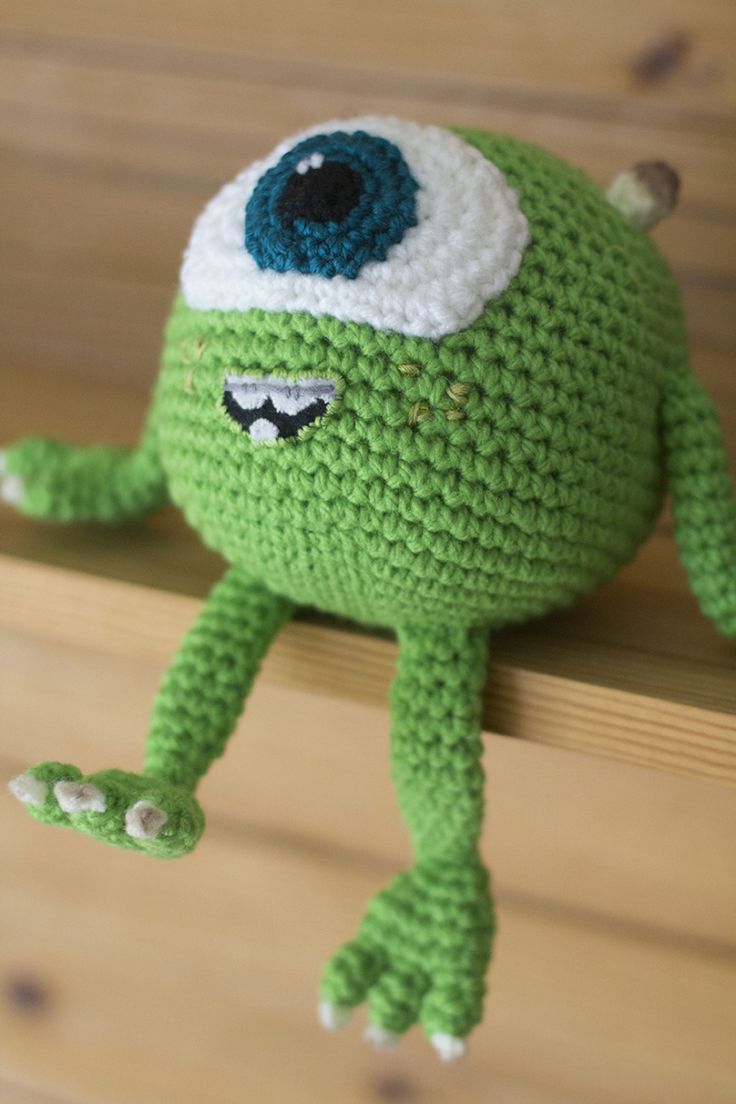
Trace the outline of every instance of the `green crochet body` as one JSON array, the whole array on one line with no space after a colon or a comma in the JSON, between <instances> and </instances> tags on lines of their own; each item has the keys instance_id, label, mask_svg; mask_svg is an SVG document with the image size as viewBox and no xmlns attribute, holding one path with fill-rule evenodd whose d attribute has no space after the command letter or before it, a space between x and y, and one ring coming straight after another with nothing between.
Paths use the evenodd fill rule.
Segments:
<instances>
[{"instance_id":1,"label":"green crochet body","mask_svg":"<svg viewBox=\"0 0 736 1104\"><path fill-rule=\"evenodd\" d=\"M333 957L323 975L321 1016L327 1027L339 1026L353 1007L367 1000L374 1040L385 1043L420 1021L443 1057L455 1057L480 1017L494 925L488 878L477 851L483 808L480 720L489 631L564 606L612 577L648 534L666 490L671 491L681 556L703 609L724 633L736 634L736 512L716 414L689 368L677 291L663 260L641 231L633 228L584 174L534 147L500 136L458 131L500 169L517 194L532 234L515 277L472 324L439 339L418 338L301 311L193 310L179 296L168 324L159 384L138 449L80 448L31 439L7 450L4 471L21 510L46 519L122 521L173 500L204 540L230 563L171 665L156 700L141 775L112 770L89 776L63 761L42 763L13 782L14 791L38 819L155 856L174 857L192 850L204 827L194 788L213 760L222 753L266 649L296 606L305 605L396 630L401 652L392 693L392 766L399 802L411 833L416 862L371 902L356 936ZM288 437L258 440L226 404L226 383L231 376L256 388L268 377L283 402L283 381L316 380L334 396L321 414Z\"/></svg>"},{"instance_id":2,"label":"green crochet body","mask_svg":"<svg viewBox=\"0 0 736 1104\"><path fill-rule=\"evenodd\" d=\"M664 372L684 362L685 350L677 290L659 254L644 235L628 226L591 180L547 153L505 138L468 134L520 190L521 206L535 232L515 281L471 327L435 343L301 313L191 311L179 298L169 322L153 421L172 497L207 544L292 600L373 624L395 626L407 617L500 626L567 604L611 577L647 535L660 504L662 489L658 410ZM223 413L223 381L228 372L331 377L339 395L323 418L293 437L258 446Z\"/></svg>"}]
</instances>

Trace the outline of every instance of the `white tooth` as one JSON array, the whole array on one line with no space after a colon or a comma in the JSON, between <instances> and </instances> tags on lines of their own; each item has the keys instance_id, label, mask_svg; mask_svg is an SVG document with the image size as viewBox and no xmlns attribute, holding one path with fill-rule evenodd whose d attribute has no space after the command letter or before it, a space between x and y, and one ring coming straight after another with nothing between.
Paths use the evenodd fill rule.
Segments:
<instances>
[{"instance_id":1,"label":"white tooth","mask_svg":"<svg viewBox=\"0 0 736 1104\"><path fill-rule=\"evenodd\" d=\"M278 427L268 419L260 418L253 422L249 428L249 431L252 441L259 442L277 439L280 436Z\"/></svg>"},{"instance_id":2,"label":"white tooth","mask_svg":"<svg viewBox=\"0 0 736 1104\"><path fill-rule=\"evenodd\" d=\"M152 839L157 836L168 819L167 813L146 800L141 800L126 810L125 817L126 833L133 838L140 839Z\"/></svg>"},{"instance_id":3,"label":"white tooth","mask_svg":"<svg viewBox=\"0 0 736 1104\"><path fill-rule=\"evenodd\" d=\"M302 402L301 405L298 398L294 398L282 393L272 392L269 396L274 407L277 412L287 415L295 415L303 406L309 404Z\"/></svg>"},{"instance_id":4,"label":"white tooth","mask_svg":"<svg viewBox=\"0 0 736 1104\"><path fill-rule=\"evenodd\" d=\"M244 410L257 409L265 402L270 393L264 388L260 388L253 385L242 385L228 388L228 390L234 400Z\"/></svg>"},{"instance_id":5,"label":"white tooth","mask_svg":"<svg viewBox=\"0 0 736 1104\"><path fill-rule=\"evenodd\" d=\"M62 810L67 813L86 812L104 812L106 808L106 800L104 794L95 786L89 783L81 783L73 781L59 781L54 786L54 793Z\"/></svg>"},{"instance_id":6,"label":"white tooth","mask_svg":"<svg viewBox=\"0 0 736 1104\"><path fill-rule=\"evenodd\" d=\"M48 787L46 783L30 774L26 773L12 779L8 784L8 789L18 800L28 805L38 806L43 805L47 795Z\"/></svg>"},{"instance_id":7,"label":"white tooth","mask_svg":"<svg viewBox=\"0 0 736 1104\"><path fill-rule=\"evenodd\" d=\"M289 415L294 415L314 403L317 397L314 393L298 387L294 387L283 391L272 390L269 395L275 409L279 412Z\"/></svg>"}]
</instances>

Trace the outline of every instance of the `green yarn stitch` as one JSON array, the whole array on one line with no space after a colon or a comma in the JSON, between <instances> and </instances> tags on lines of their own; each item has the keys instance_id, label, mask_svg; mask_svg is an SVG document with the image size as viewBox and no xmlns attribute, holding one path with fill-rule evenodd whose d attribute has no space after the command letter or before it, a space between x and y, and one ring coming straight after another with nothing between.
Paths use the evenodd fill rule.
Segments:
<instances>
[{"instance_id":1,"label":"green yarn stitch","mask_svg":"<svg viewBox=\"0 0 736 1104\"><path fill-rule=\"evenodd\" d=\"M356 939L345 945L329 963L322 978L322 997L337 1008L351 1008L367 998L372 1023L393 1034L400 1034L419 1021L430 1035L440 1033L463 1039L481 1019L484 984L494 927L488 877L476 852L483 811L483 773L481 765L480 704L486 669L487 635L485 629L417 624L401 626L399 633L400 652L397 673L391 690L393 776L401 809L412 836L416 865L373 898Z\"/></svg>"},{"instance_id":2,"label":"green yarn stitch","mask_svg":"<svg viewBox=\"0 0 736 1104\"><path fill-rule=\"evenodd\" d=\"M234 565L212 593L162 685L152 718L143 776L105 771L86 780L109 797L106 811L63 812L54 798L54 784L82 779L76 767L45 763L26 775L22 796L38 819L71 826L120 845L171 857L193 848L204 823L193 792L199 778L222 751L267 646L295 605L303 604L397 631L401 655L392 693L392 765L399 801L411 833L417 863L372 900L357 936L333 957L323 976L322 997L340 1013L367 999L373 1024L395 1035L420 1021L429 1034L462 1038L479 1022L494 922L487 877L476 850L483 809L480 715L487 632L560 608L612 577L647 536L667 488L672 492L681 557L703 609L723 632L736 635L736 509L714 408L689 370L679 298L667 266L647 238L624 220L586 175L533 146L477 131L457 131L497 165L518 195L532 235L515 279L473 324L436 342L301 313L194 311L177 298L167 328L161 371L146 432L139 450L74 449L51 442L23 442L7 451L5 472L22 479L21 509L40 518L118 521L161 505L169 495L206 542ZM338 393L324 415L291 437L257 445L223 408L223 382L229 374L328 379ZM132 801L147 800L170 814L158 837L132 841L122 824Z\"/></svg>"}]
</instances>

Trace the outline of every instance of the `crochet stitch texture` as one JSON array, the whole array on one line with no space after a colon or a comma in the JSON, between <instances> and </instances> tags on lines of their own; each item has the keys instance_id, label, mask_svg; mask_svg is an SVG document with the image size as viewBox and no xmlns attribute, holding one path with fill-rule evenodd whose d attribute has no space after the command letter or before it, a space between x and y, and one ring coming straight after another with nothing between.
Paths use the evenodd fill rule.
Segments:
<instances>
[{"instance_id":1,"label":"crochet stitch texture","mask_svg":"<svg viewBox=\"0 0 736 1104\"><path fill-rule=\"evenodd\" d=\"M405 232L416 224L415 194L418 187L397 147L384 139L359 131L349 134L318 135L300 142L261 176L246 206L245 244L260 268L283 272L295 270L329 278L339 274L353 279L369 261L384 262L390 247L403 239Z\"/></svg>"},{"instance_id":2,"label":"crochet stitch texture","mask_svg":"<svg viewBox=\"0 0 736 1104\"><path fill-rule=\"evenodd\" d=\"M569 602L611 577L647 534L661 501L657 398L664 374L684 364L684 338L676 290L667 268L647 238L627 225L591 181L544 152L505 138L466 134L517 189L534 230L513 283L471 326L436 342L303 313L192 311L179 299L169 324L155 414L172 496L207 543L294 600L373 624L395 625L406 615L439 621L476 619L494 627L532 617ZM235 423L216 436L210 432L222 404L222 380L235 364L241 373L332 378L339 395L322 418L300 432L298 460L291 440L276 440L267 449L247 449ZM201 348L195 379L196 401L182 389L182 358ZM224 495L237 495L231 510L217 509Z\"/></svg>"},{"instance_id":3,"label":"crochet stitch texture","mask_svg":"<svg viewBox=\"0 0 736 1104\"><path fill-rule=\"evenodd\" d=\"M367 116L352 120L335 120L285 141L267 158L248 167L211 200L195 224L182 268L181 283L184 300L193 309L295 311L366 323L379 330L436 338L463 328L479 317L487 301L499 295L516 273L528 238L528 226L514 193L496 167L475 148L445 128L420 126L393 118ZM349 255L342 232L332 235L329 227L312 222L309 235L300 234L300 249L317 264L326 262L324 254L313 249L321 234L326 231L340 263L324 266L331 278L321 279L283 263L284 272L271 270L243 248L243 230L249 241L250 202L273 167L286 163L300 169L292 148L314 139L332 161L333 132L367 134L398 147L412 177L421 184L416 193L416 225L409 225L400 173L387 175L363 226L353 225L350 212L342 229L355 248L358 262L347 277L339 270ZM366 246L377 237L395 241L384 260L370 262ZM379 183L374 173L365 173L364 186L366 193ZM291 240L292 231L283 223L277 239ZM282 192L266 189L277 209ZM268 213L269 228L278 221L278 209ZM310 157L322 156L317 148Z\"/></svg>"},{"instance_id":4,"label":"crochet stitch texture","mask_svg":"<svg viewBox=\"0 0 736 1104\"><path fill-rule=\"evenodd\" d=\"M494 924L488 877L477 851L483 808L480 717L489 632L568 604L612 577L645 538L669 489L683 562L703 609L724 633L736 635L736 509L715 411L689 369L677 289L658 251L585 174L542 150L505 136L368 118L324 124L288 141L223 189L195 225L166 334L160 377L138 449L82 449L31 439L8 449L4 467L21 510L43 518L120 521L173 500L206 542L232 565L213 591L165 677L154 708L142 775L107 770L88 777L67 763L41 763L11 785L38 820L72 827L121 846L168 858L192 850L204 824L193 790L213 759L220 755L270 641L298 604L396 630L401 650L392 695L392 768L399 801L411 833L415 863L372 900L357 934L330 961L322 978L320 1016L326 1027L342 1026L353 1007L367 999L373 1041L386 1044L420 1021L442 1058L457 1057L480 1018ZM393 144L416 186L416 221L380 193L381 174L361 178L355 150L365 135ZM647 197L636 183L637 212L647 215ZM403 193L387 178L388 198Z\"/></svg>"}]
</instances>

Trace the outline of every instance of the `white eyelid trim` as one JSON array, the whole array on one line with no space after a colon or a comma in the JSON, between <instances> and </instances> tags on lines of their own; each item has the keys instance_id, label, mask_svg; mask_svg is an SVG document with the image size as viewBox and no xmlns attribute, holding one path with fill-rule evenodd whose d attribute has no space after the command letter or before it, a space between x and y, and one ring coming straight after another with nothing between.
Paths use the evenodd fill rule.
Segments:
<instances>
[{"instance_id":1,"label":"white eyelid trim","mask_svg":"<svg viewBox=\"0 0 736 1104\"><path fill-rule=\"evenodd\" d=\"M319 124L281 143L267 158L248 167L213 198L197 220L182 263L181 284L184 300L192 309L305 311L315 316L329 315L340 320L368 323L376 329L435 339L465 328L479 317L488 301L499 296L517 273L530 233L515 192L495 165L453 132L441 127L423 126L392 117L367 116ZM351 133L361 130L393 142L401 151L419 187L416 197L418 223L388 250L387 260L367 262L355 279L260 269L244 246L244 211L259 178L302 139L339 130Z\"/></svg>"}]
</instances>

